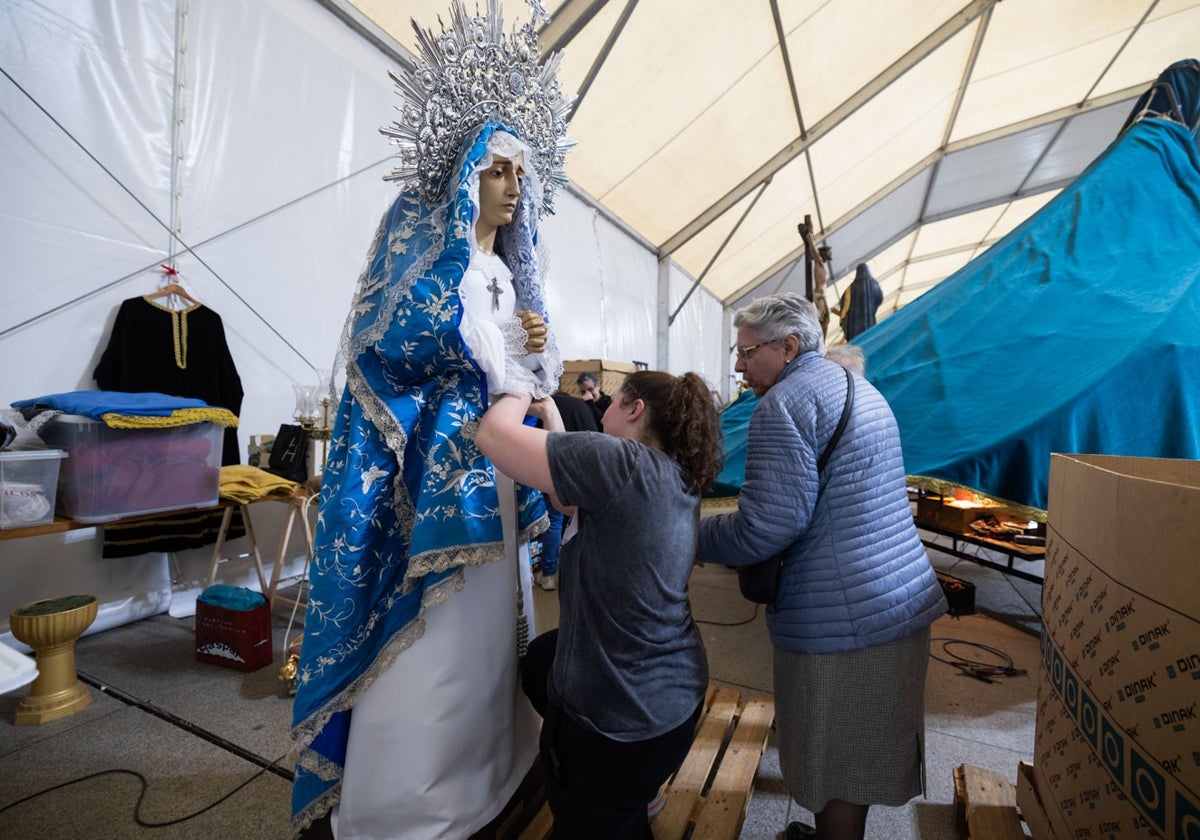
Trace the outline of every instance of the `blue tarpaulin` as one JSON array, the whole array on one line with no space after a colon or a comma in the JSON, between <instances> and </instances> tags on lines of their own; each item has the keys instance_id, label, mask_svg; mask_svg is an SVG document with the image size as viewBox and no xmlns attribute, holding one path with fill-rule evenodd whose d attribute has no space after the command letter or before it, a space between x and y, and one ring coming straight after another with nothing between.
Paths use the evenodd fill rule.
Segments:
<instances>
[{"instance_id":1,"label":"blue tarpaulin","mask_svg":"<svg viewBox=\"0 0 1200 840\"><path fill-rule=\"evenodd\" d=\"M720 409L720 420L723 440L724 456L723 468L716 480L712 489L704 495L710 497L722 497L737 496L744 479L748 428L751 415L759 400L751 390L745 390Z\"/></svg>"},{"instance_id":2,"label":"blue tarpaulin","mask_svg":"<svg viewBox=\"0 0 1200 840\"><path fill-rule=\"evenodd\" d=\"M1200 459L1200 156L1189 128L1163 119L1144 119L1134 124L1065 191L986 252L926 294L857 338L867 357L867 376L888 399L900 425L907 473L960 483L997 497L1045 509L1051 452Z\"/></svg>"}]
</instances>

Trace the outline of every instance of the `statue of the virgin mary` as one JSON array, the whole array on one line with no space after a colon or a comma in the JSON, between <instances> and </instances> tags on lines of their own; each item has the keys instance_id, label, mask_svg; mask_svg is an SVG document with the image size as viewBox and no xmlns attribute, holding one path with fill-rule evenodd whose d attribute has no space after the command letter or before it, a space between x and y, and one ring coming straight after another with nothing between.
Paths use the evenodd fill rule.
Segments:
<instances>
[{"instance_id":1,"label":"statue of the virgin mary","mask_svg":"<svg viewBox=\"0 0 1200 840\"><path fill-rule=\"evenodd\" d=\"M395 178L404 188L382 219L357 288L342 343L347 384L338 408L322 488L293 719L298 752L292 814L297 831L331 811L335 836L426 838L468 837L498 815L536 760L539 720L518 687L519 648L532 628L529 563L519 561L517 547L546 527L542 496L499 475L474 445L474 432L491 394L514 391L544 397L556 390L562 367L545 307L537 227L562 177L568 106L554 82L557 57L540 66L533 22L505 35L498 0L481 16L468 16L457 0L440 35L418 30L422 59L411 75L393 75L402 98L400 119L386 130L402 148ZM500 202L501 219L481 208L480 179L514 173L514 198Z\"/></svg>"}]
</instances>

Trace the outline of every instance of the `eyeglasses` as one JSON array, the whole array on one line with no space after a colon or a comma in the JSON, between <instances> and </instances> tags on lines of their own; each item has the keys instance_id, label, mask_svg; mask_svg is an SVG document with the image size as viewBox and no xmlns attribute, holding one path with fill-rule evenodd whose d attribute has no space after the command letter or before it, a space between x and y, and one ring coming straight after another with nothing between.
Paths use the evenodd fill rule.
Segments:
<instances>
[{"instance_id":1,"label":"eyeglasses","mask_svg":"<svg viewBox=\"0 0 1200 840\"><path fill-rule=\"evenodd\" d=\"M768 344L775 343L780 340L770 340L746 347L739 346L735 346L736 353L739 359L743 361L748 361L757 349Z\"/></svg>"}]
</instances>

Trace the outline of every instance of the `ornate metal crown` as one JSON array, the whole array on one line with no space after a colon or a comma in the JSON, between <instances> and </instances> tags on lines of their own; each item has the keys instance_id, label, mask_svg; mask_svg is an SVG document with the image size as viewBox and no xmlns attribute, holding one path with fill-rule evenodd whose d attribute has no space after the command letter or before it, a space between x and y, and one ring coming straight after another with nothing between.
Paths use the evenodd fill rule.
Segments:
<instances>
[{"instance_id":1,"label":"ornate metal crown","mask_svg":"<svg viewBox=\"0 0 1200 840\"><path fill-rule=\"evenodd\" d=\"M412 72L389 73L401 98L399 119L379 130L398 146L399 165L385 179L399 182L405 187L418 189L426 199L435 200L446 187L466 137L481 124L497 120L512 129L532 149L532 164L542 188L542 210L552 213L554 189L567 182L563 170L566 153L575 143L566 136L567 116L574 98L563 98L556 77L561 54L556 52L541 66L535 23L537 17L550 21L539 0L529 0L535 19L505 35L500 0L488 0L486 16L468 16L461 0L452 0L449 27L439 19L440 36L412 21L418 40L418 60Z\"/></svg>"}]
</instances>

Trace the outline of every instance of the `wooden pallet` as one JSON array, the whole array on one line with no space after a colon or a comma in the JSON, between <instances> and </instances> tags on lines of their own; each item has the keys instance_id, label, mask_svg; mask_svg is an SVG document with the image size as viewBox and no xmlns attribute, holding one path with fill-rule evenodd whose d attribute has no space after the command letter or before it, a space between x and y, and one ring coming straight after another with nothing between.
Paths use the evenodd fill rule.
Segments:
<instances>
[{"instance_id":1,"label":"wooden pallet","mask_svg":"<svg viewBox=\"0 0 1200 840\"><path fill-rule=\"evenodd\" d=\"M748 809L754 779L766 745L767 736L774 719L774 705L771 698L759 695L743 698L738 690L710 685L706 697L705 706L692 747L680 768L668 783L666 804L651 823L655 840L734 840L738 837ZM521 835L520 840L545 840L549 835L553 822L547 805L543 807Z\"/></svg>"},{"instance_id":2,"label":"wooden pallet","mask_svg":"<svg viewBox=\"0 0 1200 840\"><path fill-rule=\"evenodd\" d=\"M1025 840L1028 836L1022 824L1021 815L1016 803L1014 784L1005 776L986 769L970 765L958 765L953 771L955 792L954 799L956 823L970 840Z\"/></svg>"}]
</instances>

